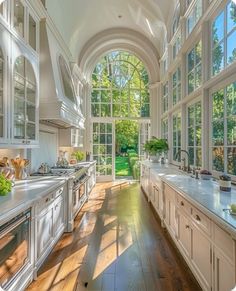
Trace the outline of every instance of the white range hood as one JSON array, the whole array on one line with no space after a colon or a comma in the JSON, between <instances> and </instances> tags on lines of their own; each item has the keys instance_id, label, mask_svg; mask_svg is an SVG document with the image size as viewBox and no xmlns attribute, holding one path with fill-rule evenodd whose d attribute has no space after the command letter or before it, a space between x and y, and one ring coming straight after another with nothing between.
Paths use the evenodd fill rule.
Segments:
<instances>
[{"instance_id":1,"label":"white range hood","mask_svg":"<svg viewBox=\"0 0 236 291\"><path fill-rule=\"evenodd\" d=\"M84 124L85 120L80 109L78 97L75 96L73 82L66 54L60 44L54 33L52 31L46 21L42 21L40 28L40 111L39 115L41 123L45 123L51 125L61 128L68 128L73 127L80 128L84 128ZM59 64L59 59L65 63L64 69L68 70L69 74L69 78L63 78ZM73 91L73 96L67 97L68 93L68 88L72 89L69 93ZM63 81L68 81L69 86L65 87Z\"/></svg>"}]
</instances>

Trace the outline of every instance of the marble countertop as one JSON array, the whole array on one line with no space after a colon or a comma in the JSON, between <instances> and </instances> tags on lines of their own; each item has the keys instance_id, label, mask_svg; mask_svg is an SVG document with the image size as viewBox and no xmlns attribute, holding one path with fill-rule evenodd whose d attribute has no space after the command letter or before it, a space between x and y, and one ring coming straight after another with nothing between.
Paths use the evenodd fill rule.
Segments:
<instances>
[{"instance_id":1,"label":"marble countertop","mask_svg":"<svg viewBox=\"0 0 236 291\"><path fill-rule=\"evenodd\" d=\"M62 185L66 182L66 177L59 177L49 176L47 177L36 177L27 180L17 181L15 186L11 188L13 191L6 196L0 196L0 219L1 225L7 219L13 215L16 214L16 215L21 211L32 206L36 202L52 191L56 189Z\"/></svg>"},{"instance_id":2,"label":"marble countertop","mask_svg":"<svg viewBox=\"0 0 236 291\"><path fill-rule=\"evenodd\" d=\"M236 237L236 216L229 213L229 211L224 211L223 209L229 208L232 203L236 203L236 188L232 187L231 193L219 191L219 186L217 181L209 180L195 179L179 170L175 166L171 165L162 165L159 163L152 163L148 161L144 161L143 164L150 168L150 173L153 175L157 174L160 179L168 184L174 188L178 192L182 195L190 202L208 215L211 219L216 221L229 231Z\"/></svg>"}]
</instances>

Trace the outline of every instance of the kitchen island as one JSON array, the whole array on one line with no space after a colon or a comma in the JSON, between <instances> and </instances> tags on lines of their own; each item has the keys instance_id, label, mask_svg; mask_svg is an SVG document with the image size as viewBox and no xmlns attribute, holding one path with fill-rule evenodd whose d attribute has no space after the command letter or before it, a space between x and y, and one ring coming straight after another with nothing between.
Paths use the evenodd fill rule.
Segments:
<instances>
[{"instance_id":1,"label":"kitchen island","mask_svg":"<svg viewBox=\"0 0 236 291\"><path fill-rule=\"evenodd\" d=\"M230 290L235 286L236 280L235 270L236 260L235 261L236 218L227 210L232 203L236 203L236 190L232 189L231 193L223 192L219 191L218 183L215 181L198 180L185 173L178 170L175 166L148 162L147 160L142 163L141 185L155 211L161 219L161 223L167 230L180 252L204 290L216 290L225 291Z\"/></svg>"}]
</instances>

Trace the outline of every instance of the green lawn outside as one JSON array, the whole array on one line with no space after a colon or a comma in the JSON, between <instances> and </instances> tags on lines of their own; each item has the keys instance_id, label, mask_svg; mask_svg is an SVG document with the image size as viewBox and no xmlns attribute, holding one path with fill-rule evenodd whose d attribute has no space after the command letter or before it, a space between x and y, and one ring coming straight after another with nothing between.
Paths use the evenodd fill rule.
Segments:
<instances>
[{"instance_id":1,"label":"green lawn outside","mask_svg":"<svg viewBox=\"0 0 236 291\"><path fill-rule=\"evenodd\" d=\"M115 172L116 176L132 176L131 170L129 166L128 157L116 156L115 165Z\"/></svg>"}]
</instances>

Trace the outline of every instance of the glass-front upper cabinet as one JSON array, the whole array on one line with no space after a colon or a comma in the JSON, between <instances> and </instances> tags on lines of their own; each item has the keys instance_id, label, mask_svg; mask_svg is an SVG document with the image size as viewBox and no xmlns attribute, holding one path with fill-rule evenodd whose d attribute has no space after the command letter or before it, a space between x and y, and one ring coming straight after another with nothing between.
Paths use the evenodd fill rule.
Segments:
<instances>
[{"instance_id":1,"label":"glass-front upper cabinet","mask_svg":"<svg viewBox=\"0 0 236 291\"><path fill-rule=\"evenodd\" d=\"M24 33L25 19L25 8L21 1L22 0L14 0L14 13L13 18L14 16L13 23L14 28L20 36L24 37Z\"/></svg>"},{"instance_id":2,"label":"glass-front upper cabinet","mask_svg":"<svg viewBox=\"0 0 236 291\"><path fill-rule=\"evenodd\" d=\"M36 130L37 114L36 109L37 95L36 80L33 68L29 61L23 56L19 56L16 60L14 68L14 121L13 136L14 140L20 140L24 144L29 144L36 140Z\"/></svg>"},{"instance_id":3,"label":"glass-front upper cabinet","mask_svg":"<svg viewBox=\"0 0 236 291\"><path fill-rule=\"evenodd\" d=\"M4 59L3 54L1 48L0 49L0 138L3 138L4 136Z\"/></svg>"}]
</instances>

